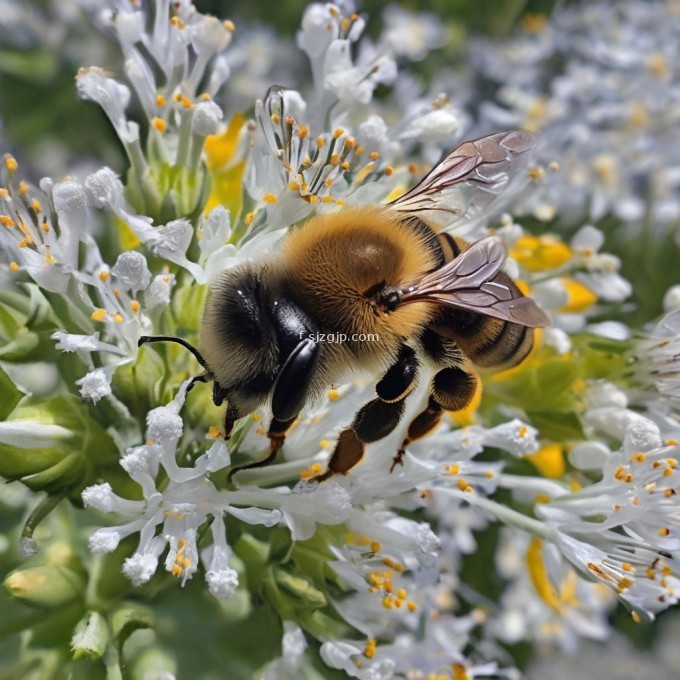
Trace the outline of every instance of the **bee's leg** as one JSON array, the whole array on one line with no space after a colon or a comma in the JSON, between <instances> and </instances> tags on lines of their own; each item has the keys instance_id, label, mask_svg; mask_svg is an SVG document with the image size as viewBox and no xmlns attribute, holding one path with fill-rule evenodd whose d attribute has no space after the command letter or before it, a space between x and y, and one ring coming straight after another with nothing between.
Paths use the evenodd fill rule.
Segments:
<instances>
[{"instance_id":1,"label":"bee's leg","mask_svg":"<svg viewBox=\"0 0 680 680\"><path fill-rule=\"evenodd\" d=\"M357 412L351 426L340 433L336 446L328 464L328 469L320 475L312 479L320 483L335 474L346 474L363 459L366 444L379 440L391 433L401 420L404 408L404 399L388 402L378 398L366 404Z\"/></svg>"},{"instance_id":2,"label":"bee's leg","mask_svg":"<svg viewBox=\"0 0 680 680\"><path fill-rule=\"evenodd\" d=\"M295 417L287 421L281 421L274 417L271 422L267 434L269 441L269 451L265 458L233 468L229 473L227 479L229 483L235 473L245 470L264 467L270 464L276 457L279 451L283 446L285 439L288 430L296 419Z\"/></svg>"},{"instance_id":3,"label":"bee's leg","mask_svg":"<svg viewBox=\"0 0 680 680\"><path fill-rule=\"evenodd\" d=\"M229 481L237 471L265 466L273 461L284 444L286 433L293 423L304 406L307 398L308 390L313 378L318 356L318 345L308 337L296 346L286 360L275 382L272 397L272 412L273 416L267 434L270 444L268 455L264 459L234 468L229 472Z\"/></svg>"},{"instance_id":4,"label":"bee's leg","mask_svg":"<svg viewBox=\"0 0 680 680\"><path fill-rule=\"evenodd\" d=\"M193 377L186 390L186 395L192 390L196 383L205 383L210 381L211 377L206 373L204 373Z\"/></svg>"},{"instance_id":5,"label":"bee's leg","mask_svg":"<svg viewBox=\"0 0 680 680\"><path fill-rule=\"evenodd\" d=\"M430 395L427 407L421 413L416 416L409 426L406 436L399 450L393 459L390 473L398 465L402 465L406 447L412 442L425 436L430 432L440 423L444 410L456 411L465 408L472 400L475 394L479 378L470 361L464 361L462 365L450 366L439 371L434 377L430 387Z\"/></svg>"},{"instance_id":6,"label":"bee's leg","mask_svg":"<svg viewBox=\"0 0 680 680\"><path fill-rule=\"evenodd\" d=\"M376 386L377 398L366 404L357 412L351 425L340 433L335 449L329 461L327 471L312 479L319 482L329 478L334 474L347 474L364 456L365 444L377 441L390 434L396 427L402 418L405 398L415 385L418 372L418 361L414 350L403 344L396 362L390 367Z\"/></svg>"}]
</instances>

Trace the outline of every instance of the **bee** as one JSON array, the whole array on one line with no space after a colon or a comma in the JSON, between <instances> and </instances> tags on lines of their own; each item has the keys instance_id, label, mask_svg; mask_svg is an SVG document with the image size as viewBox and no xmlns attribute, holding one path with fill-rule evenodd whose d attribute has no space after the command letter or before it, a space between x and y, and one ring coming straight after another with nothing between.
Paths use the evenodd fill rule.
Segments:
<instances>
[{"instance_id":1,"label":"bee","mask_svg":"<svg viewBox=\"0 0 680 680\"><path fill-rule=\"evenodd\" d=\"M225 402L224 437L229 438L236 421L267 403L272 415L268 429L269 451L263 459L232 469L231 473L270 464L282 448L287 432L303 409L354 368L380 375L373 399L361 407L349 425L340 432L325 472L314 479L320 482L336 474L347 474L363 457L366 445L390 435L402 419L406 398L418 382L424 362L436 371L430 382L427 407L411 421L402 444L392 460L391 472L401 462L407 446L437 427L445 410L458 411L472 401L479 379L476 368L508 368L522 362L533 346L533 328L549 325L549 318L533 299L524 295L502 267L507 255L500 239L490 236L471 244L438 228L443 224L481 218L495 208L525 164L534 139L527 131L510 130L464 143L450 153L407 193L388 204L349 208L313 217L287 234L280 255L262 261L244 263L223 272L212 288L205 307L198 351L182 339L164 336L142 337L140 343L170 340L188 347L206 370L194 380L213 383L213 400L218 406ZM341 335L347 342L323 342L323 334ZM358 340L366 337L379 338L372 343Z\"/></svg>"}]
</instances>

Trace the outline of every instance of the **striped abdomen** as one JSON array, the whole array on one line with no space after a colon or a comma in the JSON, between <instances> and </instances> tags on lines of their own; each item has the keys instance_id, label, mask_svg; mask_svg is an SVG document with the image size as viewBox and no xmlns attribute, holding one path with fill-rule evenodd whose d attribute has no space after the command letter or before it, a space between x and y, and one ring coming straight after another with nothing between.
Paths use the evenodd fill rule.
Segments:
<instances>
[{"instance_id":1,"label":"striped abdomen","mask_svg":"<svg viewBox=\"0 0 680 680\"><path fill-rule=\"evenodd\" d=\"M442 309L432 327L438 333L455 341L462 351L479 367L492 368L509 368L518 364L526 358L532 348L534 335L533 329L514 323L472 312L448 308ZM465 240L441 232L438 236L446 263L452 260L470 246ZM506 273L501 272L494 278L517 292L517 286Z\"/></svg>"}]
</instances>

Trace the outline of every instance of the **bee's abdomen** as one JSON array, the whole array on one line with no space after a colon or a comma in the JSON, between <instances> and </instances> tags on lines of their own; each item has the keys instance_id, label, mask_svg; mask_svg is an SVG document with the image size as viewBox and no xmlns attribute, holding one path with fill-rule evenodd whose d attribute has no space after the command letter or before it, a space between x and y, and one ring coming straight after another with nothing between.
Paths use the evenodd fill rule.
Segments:
<instances>
[{"instance_id":1,"label":"bee's abdomen","mask_svg":"<svg viewBox=\"0 0 680 680\"><path fill-rule=\"evenodd\" d=\"M488 368L509 368L518 364L526 358L533 346L534 333L532 328L481 314L460 310L446 309L441 311L436 321L433 325L439 333L455 341L463 352L479 367ZM452 260L471 245L464 240L446 233L439 233L438 238L447 263ZM493 280L508 286L514 292L520 293L515 284L507 274L500 272Z\"/></svg>"}]
</instances>

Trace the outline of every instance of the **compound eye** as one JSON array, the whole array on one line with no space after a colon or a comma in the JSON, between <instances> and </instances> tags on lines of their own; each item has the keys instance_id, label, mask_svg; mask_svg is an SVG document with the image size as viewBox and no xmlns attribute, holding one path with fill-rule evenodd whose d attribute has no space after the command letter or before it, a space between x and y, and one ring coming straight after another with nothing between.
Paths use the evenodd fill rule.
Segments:
<instances>
[{"instance_id":1,"label":"compound eye","mask_svg":"<svg viewBox=\"0 0 680 680\"><path fill-rule=\"evenodd\" d=\"M386 291L379 296L379 304L385 311L389 312L393 312L396 308L399 303L401 296L398 291L393 290L391 291Z\"/></svg>"}]
</instances>

